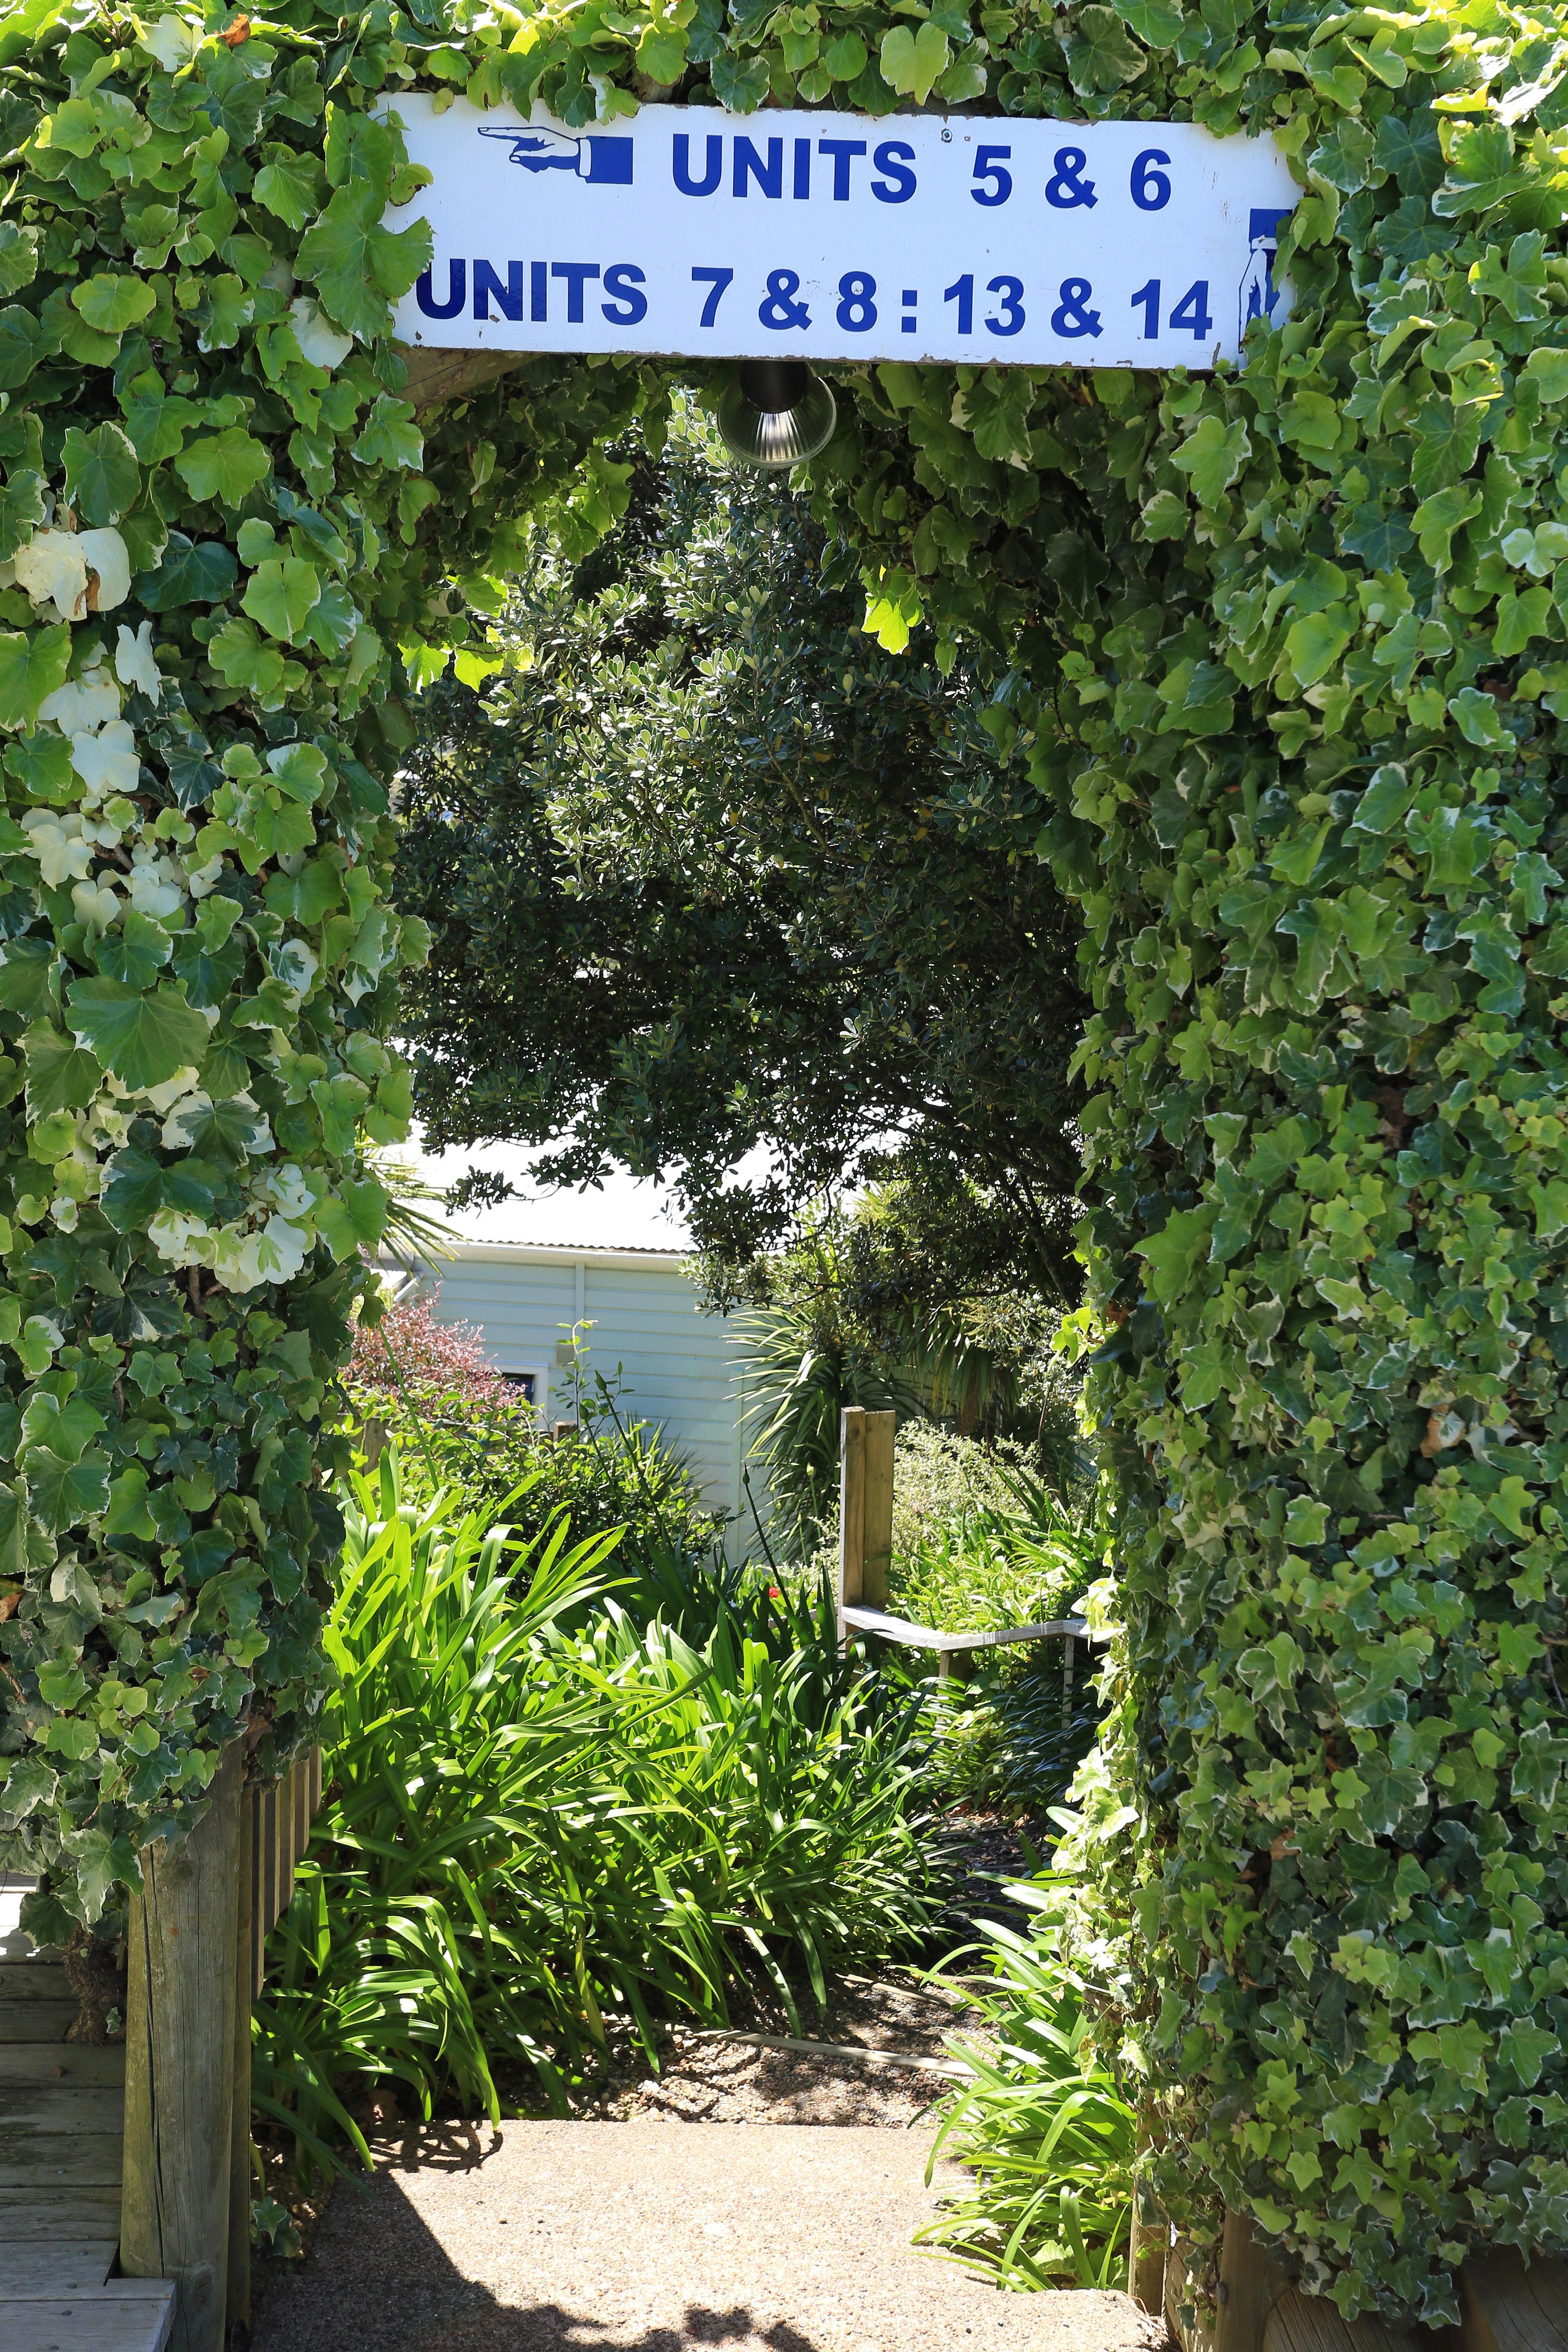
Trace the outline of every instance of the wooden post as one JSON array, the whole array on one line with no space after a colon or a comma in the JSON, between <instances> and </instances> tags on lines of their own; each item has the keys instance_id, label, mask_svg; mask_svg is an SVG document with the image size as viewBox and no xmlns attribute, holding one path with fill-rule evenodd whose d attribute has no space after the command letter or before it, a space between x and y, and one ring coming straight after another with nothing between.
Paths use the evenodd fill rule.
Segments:
<instances>
[{"instance_id":1,"label":"wooden post","mask_svg":"<svg viewBox=\"0 0 1568 2352\"><path fill-rule=\"evenodd\" d=\"M251 2074L251 2020L255 1923L256 1852L259 1811L258 1791L247 1789L241 1792L237 1866L238 1887L235 1980L234 2050L229 2186L228 2257L226 2305L227 2324L247 2331L250 2324Z\"/></svg>"},{"instance_id":2,"label":"wooden post","mask_svg":"<svg viewBox=\"0 0 1568 2352\"><path fill-rule=\"evenodd\" d=\"M1169 2224L1156 2210L1149 2221L1142 2218L1140 2191L1134 2189L1130 2241L1128 2291L1140 2308L1156 2318L1163 2313L1166 2257L1169 2239Z\"/></svg>"},{"instance_id":3,"label":"wooden post","mask_svg":"<svg viewBox=\"0 0 1568 2352\"><path fill-rule=\"evenodd\" d=\"M128 2276L174 2278L180 2287L170 2352L222 2352L226 2330L233 2120L236 1957L242 1748L236 1742L222 1758L202 1822L177 1847L156 1843L141 1855L144 1891L131 1906L121 2265Z\"/></svg>"},{"instance_id":4,"label":"wooden post","mask_svg":"<svg viewBox=\"0 0 1568 2352\"><path fill-rule=\"evenodd\" d=\"M1260 2352L1268 2313L1289 2281L1275 2256L1256 2237L1245 2216L1226 2210L1221 2255L1221 2296L1215 2334L1215 2352Z\"/></svg>"},{"instance_id":5,"label":"wooden post","mask_svg":"<svg viewBox=\"0 0 1568 2352\"><path fill-rule=\"evenodd\" d=\"M885 1608L888 1598L888 1581L891 1553L896 1414L890 1412L863 1413L862 1599L866 1606Z\"/></svg>"},{"instance_id":6,"label":"wooden post","mask_svg":"<svg viewBox=\"0 0 1568 2352\"><path fill-rule=\"evenodd\" d=\"M839 1558L839 1607L861 1605L864 1594L865 1411L850 1406L841 1411L840 1548ZM840 1640L847 1638L841 1615Z\"/></svg>"}]
</instances>

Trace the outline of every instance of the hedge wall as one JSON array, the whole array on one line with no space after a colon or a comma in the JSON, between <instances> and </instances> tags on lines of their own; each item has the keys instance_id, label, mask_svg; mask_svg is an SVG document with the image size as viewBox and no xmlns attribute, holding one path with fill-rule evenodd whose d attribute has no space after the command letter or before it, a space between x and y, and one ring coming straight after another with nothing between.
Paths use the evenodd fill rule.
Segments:
<instances>
[{"instance_id":1,"label":"hedge wall","mask_svg":"<svg viewBox=\"0 0 1568 2352\"><path fill-rule=\"evenodd\" d=\"M895 648L921 623L994 664L991 729L1039 791L1040 844L1089 916L1089 1273L1109 1328L1096 1384L1121 1496L1128 1629L1110 1758L1108 1854L1137 1901L1121 2023L1163 2144L1153 2184L1201 2245L1222 2198L1257 2218L1342 2305L1452 2316L1454 2268L1478 2237L1568 2252L1568 2002L1563 1496L1568 1446L1568 1166L1558 1024L1568 998L1558 726L1568 714L1568 47L1561 10L1337 8L1319 0L899 5L390 6L334 21L301 1L270 18L120 16L89 5L0 12L0 341L5 768L7 1296L1 1822L75 1869L68 1897L89 1911L238 1723L286 1743L309 1708L320 1564L333 1538L321 1408L381 1202L357 1151L403 1117L399 1068L383 1046L400 941L378 894L402 683L438 668L516 555L515 518L548 505L584 541L613 514L620 477L601 446L638 406L657 436L660 373L620 363L531 362L474 404L413 418L385 307L424 261L414 173L367 108L409 83L605 121L647 97L1176 118L1279 137L1303 188L1285 248L1295 316L1214 379L914 368L837 371L844 424L812 484L867 569L870 625Z\"/></svg>"}]
</instances>

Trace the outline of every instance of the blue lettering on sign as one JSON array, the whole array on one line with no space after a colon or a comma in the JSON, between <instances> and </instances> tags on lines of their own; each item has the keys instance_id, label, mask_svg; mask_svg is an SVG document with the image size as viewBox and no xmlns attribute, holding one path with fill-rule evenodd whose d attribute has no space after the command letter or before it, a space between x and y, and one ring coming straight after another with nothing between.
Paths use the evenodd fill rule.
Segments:
<instances>
[{"instance_id":1,"label":"blue lettering on sign","mask_svg":"<svg viewBox=\"0 0 1568 2352\"><path fill-rule=\"evenodd\" d=\"M522 267L521 261L510 261L507 266L507 283L503 286L490 262L486 259L475 259L473 272L473 316L477 320L489 318L489 300L493 296L503 316L514 321L521 321L523 314Z\"/></svg>"},{"instance_id":2,"label":"blue lettering on sign","mask_svg":"<svg viewBox=\"0 0 1568 2352\"><path fill-rule=\"evenodd\" d=\"M673 137L673 177L677 189L687 195L700 197L715 194L722 176L723 145L721 137L710 133L706 140L704 176L700 183L691 176L689 134L679 132Z\"/></svg>"},{"instance_id":3,"label":"blue lettering on sign","mask_svg":"<svg viewBox=\"0 0 1568 2352\"><path fill-rule=\"evenodd\" d=\"M823 138L818 141L818 152L832 158L834 168L832 197L836 202L848 202L850 194L850 166L853 159L865 156L868 151L866 142Z\"/></svg>"},{"instance_id":4,"label":"blue lettering on sign","mask_svg":"<svg viewBox=\"0 0 1568 2352\"><path fill-rule=\"evenodd\" d=\"M483 126L478 131L480 137L509 142L511 151L508 161L535 173L553 170L566 171L595 185L633 185L635 142L630 137L609 137L595 133L577 135L529 126Z\"/></svg>"},{"instance_id":5,"label":"blue lettering on sign","mask_svg":"<svg viewBox=\"0 0 1568 2352\"><path fill-rule=\"evenodd\" d=\"M763 152L751 135L736 134L731 142L731 193L734 199L747 199L754 189L768 200L780 200L784 193L784 141L779 137L767 138ZM724 178L724 142L721 134L705 133L701 173L694 172L689 132L672 134L671 168L674 186L683 194L700 198L716 194ZM915 149L905 141L893 139L877 144L872 161L879 176L870 182L871 194L878 202L890 205L907 203L916 192ZM831 180L819 176L817 186L836 203L851 202L853 162L868 154L868 142L824 137L816 142L816 152L831 166ZM811 139L798 136L792 141L790 194L794 201L809 201L814 192L814 152Z\"/></svg>"},{"instance_id":6,"label":"blue lettering on sign","mask_svg":"<svg viewBox=\"0 0 1568 2352\"><path fill-rule=\"evenodd\" d=\"M631 326L640 323L647 314L648 306L646 295L638 290L646 281L646 274L641 268L629 264L618 264L605 268L603 279L604 289L613 299L601 304L602 313L610 323Z\"/></svg>"},{"instance_id":7,"label":"blue lettering on sign","mask_svg":"<svg viewBox=\"0 0 1568 2352\"><path fill-rule=\"evenodd\" d=\"M749 180L753 176L764 197L779 199L783 191L783 138L770 138L767 142L767 158L765 165L749 137L738 136L733 141L732 195L743 199L749 193Z\"/></svg>"},{"instance_id":8,"label":"blue lettering on sign","mask_svg":"<svg viewBox=\"0 0 1568 2352\"><path fill-rule=\"evenodd\" d=\"M417 280L416 292L418 308L425 316L438 320L447 320L458 316L463 311L467 292L467 266L464 258L448 261L448 290L445 302L437 303L435 299L431 267L426 268Z\"/></svg>"},{"instance_id":9,"label":"blue lettering on sign","mask_svg":"<svg viewBox=\"0 0 1568 2352\"><path fill-rule=\"evenodd\" d=\"M889 141L877 145L873 160L876 169L888 176L885 180L872 180L871 190L873 196L884 204L900 204L908 201L915 193L917 183L915 172L906 167L913 163L915 150L905 142Z\"/></svg>"}]
</instances>

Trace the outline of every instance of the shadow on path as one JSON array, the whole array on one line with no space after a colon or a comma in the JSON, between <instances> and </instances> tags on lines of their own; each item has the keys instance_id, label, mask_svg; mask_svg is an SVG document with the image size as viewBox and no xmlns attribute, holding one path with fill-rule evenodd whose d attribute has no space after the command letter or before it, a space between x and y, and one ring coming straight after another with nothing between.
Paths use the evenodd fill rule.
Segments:
<instances>
[{"instance_id":1,"label":"shadow on path","mask_svg":"<svg viewBox=\"0 0 1568 2352\"><path fill-rule=\"evenodd\" d=\"M653 2325L634 2333L556 2302L508 2305L458 2268L400 2187L395 2171L382 2171L371 2183L341 2182L307 2263L298 2265L274 2262L258 2264L257 2306L249 2352L685 2352L705 2346L766 2347L766 2352L820 2352L814 2340L785 2322L759 2323L742 2304L721 2310L690 2303L678 2326ZM456 2174L479 2170L484 2160L479 2135L457 2127L419 2138L421 2168ZM527 2229L498 2214L495 2226L526 2239Z\"/></svg>"}]
</instances>

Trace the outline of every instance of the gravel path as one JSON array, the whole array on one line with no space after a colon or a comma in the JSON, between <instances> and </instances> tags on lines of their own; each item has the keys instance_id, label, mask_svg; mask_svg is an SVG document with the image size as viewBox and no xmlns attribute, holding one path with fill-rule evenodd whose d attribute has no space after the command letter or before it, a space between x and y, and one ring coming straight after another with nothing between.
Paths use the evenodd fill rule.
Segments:
<instances>
[{"instance_id":1,"label":"gravel path","mask_svg":"<svg viewBox=\"0 0 1568 2352\"><path fill-rule=\"evenodd\" d=\"M929 2133L828 2124L668 2123L651 2119L507 2122L498 2135L455 2126L388 2150L369 2192L341 2181L302 2266L266 2265L251 2352L683 2352L686 2347L724 2345L744 2352L1144 2352L1165 2339L1124 2295L1089 2293L998 2294L946 2263L910 2250L911 2234L933 2212L937 2192L923 2186Z\"/></svg>"}]
</instances>

